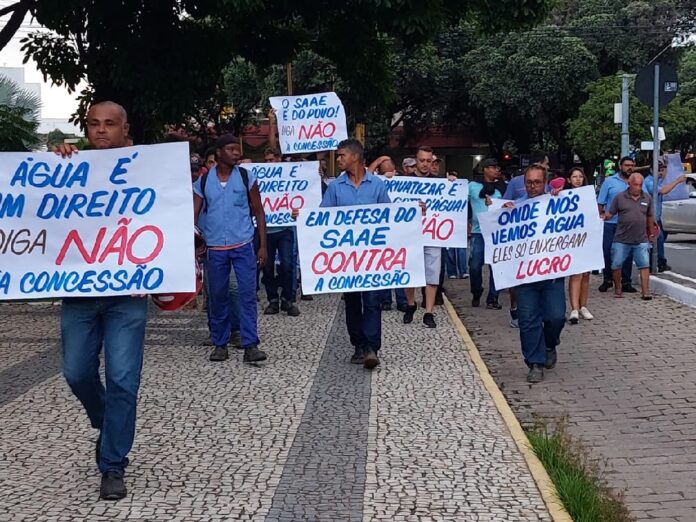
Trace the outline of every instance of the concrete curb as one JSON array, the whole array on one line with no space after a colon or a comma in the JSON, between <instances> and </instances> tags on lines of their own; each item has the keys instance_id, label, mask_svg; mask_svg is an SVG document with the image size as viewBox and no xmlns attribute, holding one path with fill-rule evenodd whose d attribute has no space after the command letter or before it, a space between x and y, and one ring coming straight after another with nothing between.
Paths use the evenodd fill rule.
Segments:
<instances>
[{"instance_id":1,"label":"concrete curb","mask_svg":"<svg viewBox=\"0 0 696 522\"><path fill-rule=\"evenodd\" d=\"M673 300L691 307L696 307L696 290L691 288L660 277L651 275L650 278L650 289L657 294L665 296Z\"/></svg>"},{"instance_id":2,"label":"concrete curb","mask_svg":"<svg viewBox=\"0 0 696 522\"><path fill-rule=\"evenodd\" d=\"M522 455L539 490L543 500L554 522L573 522L571 517L559 500L555 487L541 462L534 453L530 443L519 422L512 411L504 396L493 379L476 346L450 301L445 296L444 301L447 312L463 342L487 392L488 392Z\"/></svg>"}]
</instances>

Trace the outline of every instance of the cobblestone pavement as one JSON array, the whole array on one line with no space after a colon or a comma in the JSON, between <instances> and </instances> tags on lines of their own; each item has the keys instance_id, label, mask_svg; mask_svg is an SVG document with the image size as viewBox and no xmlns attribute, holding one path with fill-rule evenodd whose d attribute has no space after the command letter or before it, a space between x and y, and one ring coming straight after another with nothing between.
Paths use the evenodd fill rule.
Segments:
<instances>
[{"instance_id":1,"label":"cobblestone pavement","mask_svg":"<svg viewBox=\"0 0 696 522\"><path fill-rule=\"evenodd\" d=\"M127 473L128 498L116 503L98 502L99 475L93 463L95 433L62 378L58 333L59 305L0 304L0 521L87 521L128 520L167 521L264 520L275 521L316 520L329 521L376 520L547 521L551 520L531 475L443 309L438 312L439 327L434 330L400 323L401 313L385 312L381 367L371 373L347 362L350 355L340 298L325 295L303 303L301 317L260 316L261 335L270 358L264 366L242 365L240 352L223 364L207 361L205 318L197 311L152 314L149 324L136 439Z\"/></svg>"},{"instance_id":2,"label":"cobblestone pavement","mask_svg":"<svg viewBox=\"0 0 696 522\"><path fill-rule=\"evenodd\" d=\"M606 463L607 480L618 490L624 490L628 507L638 520L692 522L696 520L696 362L696 331L693 324L694 310L662 297L657 297L651 302L640 301L639 294L624 294L624 299L614 299L611 293L601 294L596 289L602 281L593 276L588 307L595 316L595 320L566 325L561 337L558 367L548 372L543 383L532 386L525 382L526 370L522 360L518 331L509 327L507 291L501 295L502 311L470 308L470 287L467 281L448 280L449 296L464 323L467 327L491 373L521 422L531 423L535 414L552 420L567 414L570 432L584 442L596 458Z\"/></svg>"}]
</instances>

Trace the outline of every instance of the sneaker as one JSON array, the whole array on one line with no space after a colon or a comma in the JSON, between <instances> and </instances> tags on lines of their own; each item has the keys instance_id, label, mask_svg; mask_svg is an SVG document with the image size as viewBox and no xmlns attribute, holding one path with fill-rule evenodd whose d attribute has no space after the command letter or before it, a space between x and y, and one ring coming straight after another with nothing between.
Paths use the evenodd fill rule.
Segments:
<instances>
[{"instance_id":1,"label":"sneaker","mask_svg":"<svg viewBox=\"0 0 696 522\"><path fill-rule=\"evenodd\" d=\"M251 363L265 361L267 357L266 353L262 351L256 346L251 346L253 347L246 348L244 352L243 362L247 363Z\"/></svg>"},{"instance_id":2,"label":"sneaker","mask_svg":"<svg viewBox=\"0 0 696 522\"><path fill-rule=\"evenodd\" d=\"M437 326L436 325L433 314L431 313L425 313L423 317L423 322L426 327L430 328L434 328Z\"/></svg>"},{"instance_id":3,"label":"sneaker","mask_svg":"<svg viewBox=\"0 0 696 522\"><path fill-rule=\"evenodd\" d=\"M124 483L123 477L113 472L107 472L102 475L100 491L100 498L103 500L107 500L111 501L123 499L127 495L127 490Z\"/></svg>"},{"instance_id":4,"label":"sneaker","mask_svg":"<svg viewBox=\"0 0 696 522\"><path fill-rule=\"evenodd\" d=\"M286 311L288 316L295 317L299 316L300 315L300 311L296 304L294 303L287 303Z\"/></svg>"},{"instance_id":5,"label":"sneaker","mask_svg":"<svg viewBox=\"0 0 696 522\"><path fill-rule=\"evenodd\" d=\"M353 355L350 360L351 365L352 364L363 364L364 360L364 353L362 349L356 347Z\"/></svg>"},{"instance_id":6,"label":"sneaker","mask_svg":"<svg viewBox=\"0 0 696 522\"><path fill-rule=\"evenodd\" d=\"M364 355L363 364L364 368L368 369L372 369L379 365L380 363L379 359L376 353L372 350L368 350Z\"/></svg>"},{"instance_id":7,"label":"sneaker","mask_svg":"<svg viewBox=\"0 0 696 522\"><path fill-rule=\"evenodd\" d=\"M542 382L544 379L544 369L543 365L539 364L531 364L527 377L527 382L532 384Z\"/></svg>"},{"instance_id":8,"label":"sneaker","mask_svg":"<svg viewBox=\"0 0 696 522\"><path fill-rule=\"evenodd\" d=\"M448 279L457 279L457 276L455 275L452 275L448 276Z\"/></svg>"},{"instance_id":9,"label":"sneaker","mask_svg":"<svg viewBox=\"0 0 696 522\"><path fill-rule=\"evenodd\" d=\"M229 357L228 349L224 346L216 346L210 354L209 359L210 361L217 362L227 360Z\"/></svg>"},{"instance_id":10,"label":"sneaker","mask_svg":"<svg viewBox=\"0 0 696 522\"><path fill-rule=\"evenodd\" d=\"M569 317L569 323L574 325L578 324L579 320L579 315L578 310L572 310Z\"/></svg>"},{"instance_id":11,"label":"sneaker","mask_svg":"<svg viewBox=\"0 0 696 522\"><path fill-rule=\"evenodd\" d=\"M666 263L664 264L659 264L658 267L658 272L662 273L663 272L672 270L672 267L666 264Z\"/></svg>"},{"instance_id":12,"label":"sneaker","mask_svg":"<svg viewBox=\"0 0 696 522\"><path fill-rule=\"evenodd\" d=\"M264 315L269 315L278 314L280 310L279 302L277 301L270 301L268 305L264 310Z\"/></svg>"},{"instance_id":13,"label":"sneaker","mask_svg":"<svg viewBox=\"0 0 696 522\"><path fill-rule=\"evenodd\" d=\"M407 311L408 305L406 304L400 304L398 305L397 306L397 311L404 313Z\"/></svg>"},{"instance_id":14,"label":"sneaker","mask_svg":"<svg viewBox=\"0 0 696 522\"><path fill-rule=\"evenodd\" d=\"M303 301L313 301L314 299L315 298L311 295L301 295L301 298L299 298Z\"/></svg>"},{"instance_id":15,"label":"sneaker","mask_svg":"<svg viewBox=\"0 0 696 522\"><path fill-rule=\"evenodd\" d=\"M495 301L489 302L487 303L486 308L489 309L500 310L503 308L502 307L497 300L493 300Z\"/></svg>"},{"instance_id":16,"label":"sneaker","mask_svg":"<svg viewBox=\"0 0 696 522\"><path fill-rule=\"evenodd\" d=\"M605 281L598 287L598 291L603 293L608 291L609 289L613 287L613 282L609 281Z\"/></svg>"},{"instance_id":17,"label":"sneaker","mask_svg":"<svg viewBox=\"0 0 696 522\"><path fill-rule=\"evenodd\" d=\"M627 283L622 285L622 292L627 293L637 293L638 291L637 289L633 287L630 283Z\"/></svg>"},{"instance_id":18,"label":"sneaker","mask_svg":"<svg viewBox=\"0 0 696 522\"><path fill-rule=\"evenodd\" d=\"M546 352L546 361L544 365L546 369L551 369L555 367L557 362L557 352L555 347L551 348L547 347Z\"/></svg>"},{"instance_id":19,"label":"sneaker","mask_svg":"<svg viewBox=\"0 0 696 522\"><path fill-rule=\"evenodd\" d=\"M470 274L466 273L462 275L461 274L460 279L468 279Z\"/></svg>"},{"instance_id":20,"label":"sneaker","mask_svg":"<svg viewBox=\"0 0 696 522\"><path fill-rule=\"evenodd\" d=\"M472 307L479 307L480 305L480 296L474 296L472 299Z\"/></svg>"},{"instance_id":21,"label":"sneaker","mask_svg":"<svg viewBox=\"0 0 696 522\"><path fill-rule=\"evenodd\" d=\"M592 320L595 318L594 317L587 308L583 306L580 310L580 314L584 320Z\"/></svg>"},{"instance_id":22,"label":"sneaker","mask_svg":"<svg viewBox=\"0 0 696 522\"><path fill-rule=\"evenodd\" d=\"M242 347L240 331L232 331L231 334L229 343L235 348L237 349L241 349Z\"/></svg>"},{"instance_id":23,"label":"sneaker","mask_svg":"<svg viewBox=\"0 0 696 522\"><path fill-rule=\"evenodd\" d=\"M510 309L510 316L511 318L510 323L510 327L515 328L519 328L519 324L518 313L517 309Z\"/></svg>"},{"instance_id":24,"label":"sneaker","mask_svg":"<svg viewBox=\"0 0 696 522\"><path fill-rule=\"evenodd\" d=\"M381 304L381 310L384 311L391 311L392 309L392 304L387 302L385 302Z\"/></svg>"},{"instance_id":25,"label":"sneaker","mask_svg":"<svg viewBox=\"0 0 696 522\"><path fill-rule=\"evenodd\" d=\"M408 324L412 323L416 309L417 309L416 305L406 305L406 310L403 317L403 322L404 324Z\"/></svg>"}]
</instances>

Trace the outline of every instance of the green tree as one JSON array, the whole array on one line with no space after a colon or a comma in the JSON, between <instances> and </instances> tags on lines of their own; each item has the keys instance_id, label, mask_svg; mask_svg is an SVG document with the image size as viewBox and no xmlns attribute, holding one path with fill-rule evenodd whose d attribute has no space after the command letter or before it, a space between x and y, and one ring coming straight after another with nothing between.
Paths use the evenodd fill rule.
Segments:
<instances>
[{"instance_id":1,"label":"green tree","mask_svg":"<svg viewBox=\"0 0 696 522\"><path fill-rule=\"evenodd\" d=\"M49 149L54 146L63 143L67 135L59 129L54 129L47 134L46 143Z\"/></svg>"},{"instance_id":2,"label":"green tree","mask_svg":"<svg viewBox=\"0 0 696 522\"><path fill-rule=\"evenodd\" d=\"M21 88L11 80L4 76L0 76L0 151L17 151L32 150L41 142L37 132L39 121L39 113L40 105L39 98L34 94Z\"/></svg>"}]
</instances>

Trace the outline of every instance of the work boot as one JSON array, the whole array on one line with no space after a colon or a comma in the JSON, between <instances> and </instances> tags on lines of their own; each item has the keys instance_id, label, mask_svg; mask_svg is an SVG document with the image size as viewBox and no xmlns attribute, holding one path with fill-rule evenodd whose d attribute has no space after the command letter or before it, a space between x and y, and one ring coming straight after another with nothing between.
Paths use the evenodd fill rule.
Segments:
<instances>
[{"instance_id":1,"label":"work boot","mask_svg":"<svg viewBox=\"0 0 696 522\"><path fill-rule=\"evenodd\" d=\"M543 365L539 364L531 364L527 377L527 382L532 384L542 382L544 379L544 369Z\"/></svg>"},{"instance_id":2,"label":"work boot","mask_svg":"<svg viewBox=\"0 0 696 522\"><path fill-rule=\"evenodd\" d=\"M226 346L216 346L210 354L209 359L210 361L217 362L227 360L229 356L228 350Z\"/></svg>"},{"instance_id":3,"label":"work boot","mask_svg":"<svg viewBox=\"0 0 696 522\"><path fill-rule=\"evenodd\" d=\"M406 305L406 310L403 317L403 322L404 324L408 324L412 323L414 316L415 313L417 309L416 305Z\"/></svg>"},{"instance_id":4,"label":"work boot","mask_svg":"<svg viewBox=\"0 0 696 522\"><path fill-rule=\"evenodd\" d=\"M613 282L609 281L605 281L599 286L598 291L603 293L608 291L609 289L613 287Z\"/></svg>"},{"instance_id":5,"label":"work boot","mask_svg":"<svg viewBox=\"0 0 696 522\"><path fill-rule=\"evenodd\" d=\"M251 363L265 361L267 357L266 353L262 351L256 346L251 346L253 347L246 348L244 352L243 362L247 363Z\"/></svg>"},{"instance_id":6,"label":"work boot","mask_svg":"<svg viewBox=\"0 0 696 522\"><path fill-rule=\"evenodd\" d=\"M300 315L300 311L298 307L297 307L295 303L287 302L285 302L286 304L285 310L288 316L295 317Z\"/></svg>"},{"instance_id":7,"label":"work boot","mask_svg":"<svg viewBox=\"0 0 696 522\"><path fill-rule=\"evenodd\" d=\"M273 300L272 302L271 300L265 309L264 312L265 315L269 315L278 314L280 310L279 302L277 300Z\"/></svg>"},{"instance_id":8,"label":"work boot","mask_svg":"<svg viewBox=\"0 0 696 522\"><path fill-rule=\"evenodd\" d=\"M123 476L120 475L113 472L107 472L102 475L100 491L100 498L103 500L107 500L111 501L123 499L127 495L127 490L124 483Z\"/></svg>"}]
</instances>

